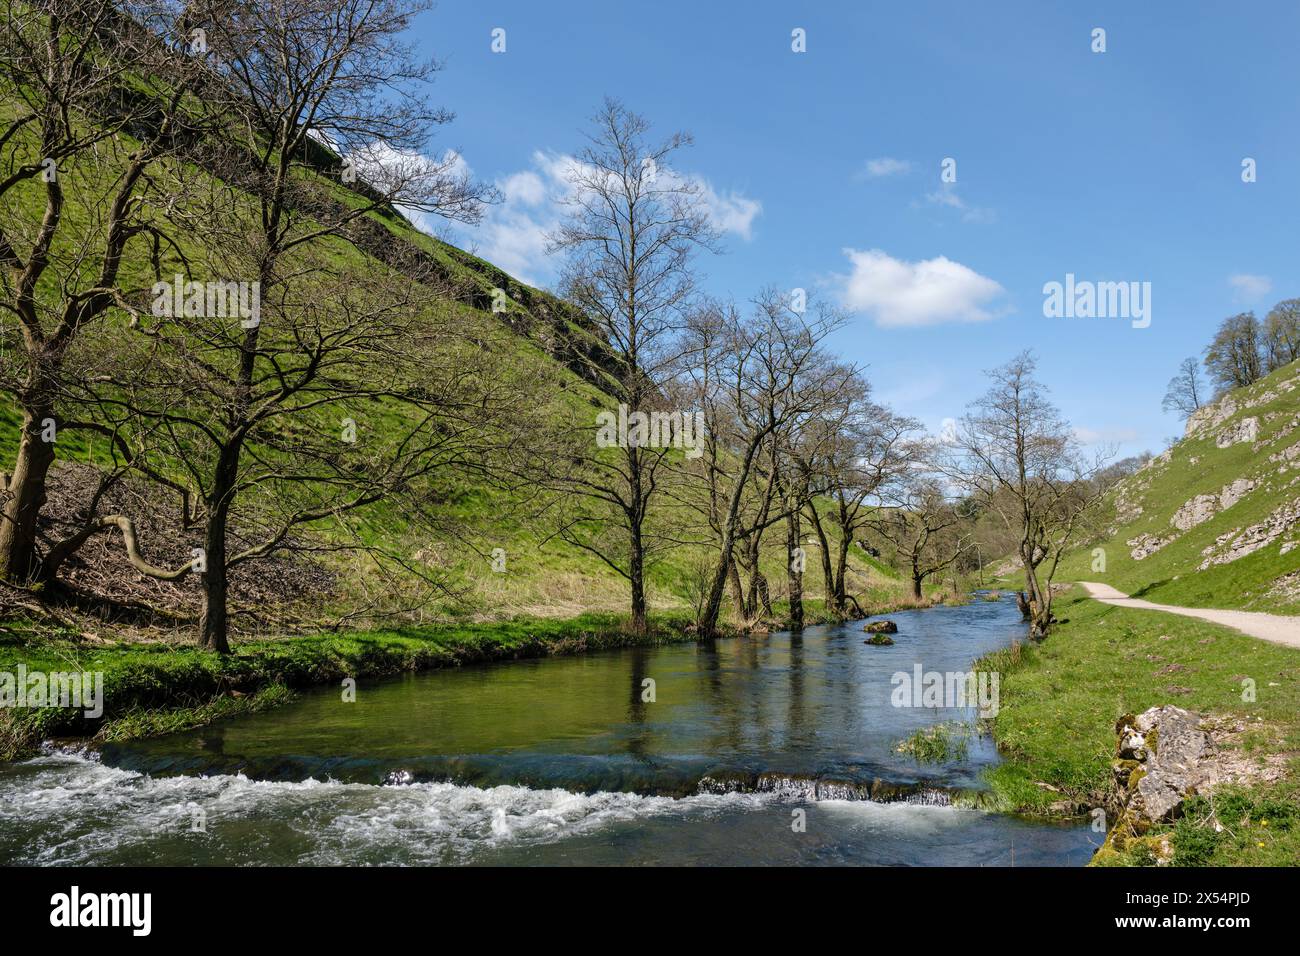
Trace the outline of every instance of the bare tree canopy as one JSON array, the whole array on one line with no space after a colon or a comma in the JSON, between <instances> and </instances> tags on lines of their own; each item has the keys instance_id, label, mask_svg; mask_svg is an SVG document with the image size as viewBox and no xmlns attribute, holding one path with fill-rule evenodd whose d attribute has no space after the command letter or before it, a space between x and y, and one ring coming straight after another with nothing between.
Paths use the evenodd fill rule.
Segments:
<instances>
[{"instance_id":1,"label":"bare tree canopy","mask_svg":"<svg viewBox=\"0 0 1300 956\"><path fill-rule=\"evenodd\" d=\"M758 545L763 530L786 517L776 504L782 453L826 411L840 407L860 383L856 368L829 360L821 344L843 322L842 316L830 308L817 308L810 314L794 308L788 295L770 287L756 297L750 317L729 305L704 310L693 325L692 362L687 372L706 423L706 452L699 464L707 494L705 508L717 537L717 559L699 627L706 634L715 630L728 577L736 574L736 562L746 560L757 599L763 586L757 561ZM762 480L755 506L746 511L746 495L755 476ZM743 542L749 552L743 559L735 550ZM740 614L748 603L737 593Z\"/></svg>"},{"instance_id":2,"label":"bare tree canopy","mask_svg":"<svg viewBox=\"0 0 1300 956\"><path fill-rule=\"evenodd\" d=\"M1017 555L1026 575L1027 611L1033 637L1045 637L1053 620L1051 583L1060 559L1082 526L1090 508L1102 493L1100 483L1093 480L1110 456L1105 450L1086 456L1068 423L1049 399L1046 387L1035 378L1036 358L1026 351L1004 365L987 373L992 383L985 395L971 404L959 423L950 451L946 471L971 496L996 513L1017 536Z\"/></svg>"},{"instance_id":3,"label":"bare tree canopy","mask_svg":"<svg viewBox=\"0 0 1300 956\"><path fill-rule=\"evenodd\" d=\"M1203 405L1208 398L1206 385L1200 370L1200 365L1195 358L1190 357L1183 360L1176 375L1170 380L1162 404L1163 410L1176 412L1181 418L1186 419Z\"/></svg>"},{"instance_id":4,"label":"bare tree canopy","mask_svg":"<svg viewBox=\"0 0 1300 956\"><path fill-rule=\"evenodd\" d=\"M454 320L453 290L413 252L386 264L332 257L330 245L350 241L365 217L403 208L473 222L493 191L472 182L451 153L436 161L423 154L430 130L452 116L427 105L423 92L438 64L419 60L402 36L425 4L416 0L278 0L260 4L141 4L148 17L117 17L111 4L84 0L6 19L2 41L18 53L5 81L34 93L1 142L11 172L0 189L36 188L44 193L47 212L31 237L0 234L8 266L7 304L24 329L24 366L7 379L30 421L8 489L0 555L14 576L51 573L96 532L121 530L131 564L147 576L172 579L199 571L204 595L201 644L228 651L228 572L241 563L303 544L295 530L416 488L421 477L449 463L473 467L469 447L488 448L485 409L510 409L517 397ZM59 404L68 425L107 435L114 460L71 537L52 546L47 568L33 558L32 536L54 445L45 434ZM130 516L98 514L104 488L129 467L181 492L187 525L201 527L202 545L179 569L156 568L143 558ZM69 346L102 313L123 326L79 355ZM51 159L57 175L43 176L23 135L40 129L39 155ZM46 270L57 270L62 298L39 294ZM132 287L119 280L134 237L138 237ZM75 187L80 216L65 218L65 184ZM125 95L126 76L154 87ZM388 420L382 439L364 425ZM88 223L67 237L66 221Z\"/></svg>"},{"instance_id":5,"label":"bare tree canopy","mask_svg":"<svg viewBox=\"0 0 1300 956\"><path fill-rule=\"evenodd\" d=\"M871 530L890 544L910 581L912 599L922 600L922 588L927 579L953 566L973 544L967 520L950 496L943 476L927 465L936 450L922 445L914 456L914 464L881 495L885 506L871 513L868 524Z\"/></svg>"},{"instance_id":6,"label":"bare tree canopy","mask_svg":"<svg viewBox=\"0 0 1300 956\"><path fill-rule=\"evenodd\" d=\"M166 158L173 157L207 128L206 105L190 95L200 70L178 50L181 25L171 3L138 3L125 8L108 0L63 0L57 3L9 3L0 17L0 82L7 102L15 105L0 128L0 308L17 319L17 336L5 342L0 384L21 409L23 424L15 461L3 476L5 499L0 514L0 577L19 582L49 579L36 543L37 522L46 499L46 479L55 459L60 416L58 402L66 383L84 378L84 369L76 368L78 339L115 303L134 292L122 265L133 253L143 256L173 243L160 213L176 199L173 187L152 174Z\"/></svg>"},{"instance_id":7,"label":"bare tree canopy","mask_svg":"<svg viewBox=\"0 0 1300 956\"><path fill-rule=\"evenodd\" d=\"M692 141L682 132L652 142L648 121L609 98L592 118L588 141L568 168L567 216L550 238L550 250L565 257L560 290L595 324L614 356L617 371L606 387L617 403L620 423L650 413L689 415L689 409L669 410L665 404L670 381L682 357L684 331L697 288L693 262L696 251L713 249L718 234L710 223L699 185L673 169L674 155ZM668 447L635 434L607 449L597 444L597 429L580 425L555 445L568 451L550 464L540 463L552 486L570 498L561 517L560 535L572 544L594 554L629 582L633 628L646 628L645 574L647 558L659 544L647 525L648 512L658 492Z\"/></svg>"}]
</instances>

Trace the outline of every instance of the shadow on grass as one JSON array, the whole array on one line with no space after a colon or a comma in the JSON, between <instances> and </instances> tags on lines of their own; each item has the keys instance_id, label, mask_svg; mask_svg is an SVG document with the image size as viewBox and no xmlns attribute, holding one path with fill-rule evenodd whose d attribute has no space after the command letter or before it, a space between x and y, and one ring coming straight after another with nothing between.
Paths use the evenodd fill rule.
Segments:
<instances>
[{"instance_id":1,"label":"shadow on grass","mask_svg":"<svg viewBox=\"0 0 1300 956\"><path fill-rule=\"evenodd\" d=\"M1148 583L1141 588L1131 593L1129 596L1135 598L1140 598L1160 588L1169 583L1171 579L1166 578L1161 580Z\"/></svg>"}]
</instances>

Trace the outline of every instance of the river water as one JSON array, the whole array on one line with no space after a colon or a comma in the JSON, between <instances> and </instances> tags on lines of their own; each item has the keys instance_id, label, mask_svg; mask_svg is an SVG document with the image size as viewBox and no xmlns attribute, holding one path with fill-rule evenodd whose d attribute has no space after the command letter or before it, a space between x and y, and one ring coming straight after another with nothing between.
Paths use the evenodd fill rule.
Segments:
<instances>
[{"instance_id":1,"label":"river water","mask_svg":"<svg viewBox=\"0 0 1300 956\"><path fill-rule=\"evenodd\" d=\"M922 764L896 749L901 738L941 721L972 721L972 709L892 704L895 673L968 671L974 659L1024 633L1011 602L980 602L890 615L900 628L892 647L867 646L860 624L698 644L632 649L424 673L358 685L355 702L345 702L340 688L320 688L275 711L227 720L194 731L77 754L55 753L0 769L0 864L737 864L1082 865L1100 838L1085 826L1045 824L946 804L951 793L981 789L980 771L1000 759L988 739L972 735L966 752L938 764Z\"/></svg>"}]
</instances>

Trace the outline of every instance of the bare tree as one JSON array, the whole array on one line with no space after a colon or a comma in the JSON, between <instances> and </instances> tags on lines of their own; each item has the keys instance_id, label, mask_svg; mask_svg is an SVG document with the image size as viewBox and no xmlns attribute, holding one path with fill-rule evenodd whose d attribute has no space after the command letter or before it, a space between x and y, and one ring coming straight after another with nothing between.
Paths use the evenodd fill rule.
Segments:
<instances>
[{"instance_id":1,"label":"bare tree","mask_svg":"<svg viewBox=\"0 0 1300 956\"><path fill-rule=\"evenodd\" d=\"M159 215L177 196L152 173L200 132L202 104L189 95L196 75L172 3L114 3L107 0L7 3L0 17L0 85L11 110L0 128L0 308L16 318L17 335L5 335L0 383L21 409L23 420L16 458L3 479L4 501L0 513L0 576L17 582L49 578L35 537L60 428L68 424L57 404L65 383L84 375L84 368L70 374L66 366L78 341L115 302L133 293L122 266L135 249L142 258L173 243Z\"/></svg>"},{"instance_id":2,"label":"bare tree","mask_svg":"<svg viewBox=\"0 0 1300 956\"><path fill-rule=\"evenodd\" d=\"M1017 533L1017 554L1026 576L1025 610L1034 639L1045 638L1053 620L1051 584L1061 557L1082 527L1090 507L1100 497L1102 484L1093 479L1109 457L1104 450L1090 459L1085 456L1073 432L1047 397L1047 389L1034 378L1036 359L1028 351L988 373L992 387L969 407L959 424L944 471Z\"/></svg>"},{"instance_id":3,"label":"bare tree","mask_svg":"<svg viewBox=\"0 0 1300 956\"><path fill-rule=\"evenodd\" d=\"M1204 404L1208 397L1205 383L1200 370L1200 365L1195 358L1190 357L1183 360L1176 375L1170 380L1162 404L1162 409L1166 411L1175 411L1181 418L1186 419Z\"/></svg>"},{"instance_id":4,"label":"bare tree","mask_svg":"<svg viewBox=\"0 0 1300 956\"><path fill-rule=\"evenodd\" d=\"M426 305L449 294L413 255L397 275L376 267L355 275L331 253L367 215L404 208L473 222L487 193L468 179L451 157L432 161L421 154L430 128L451 118L427 105L420 90L438 67L416 60L401 36L425 4L403 0L283 0L253 5L191 4L189 24L203 32L210 76L203 92L220 106L226 138L202 166L174 169L182 199L168 208L168 219L189 236L186 247L156 258L152 304L122 300L136 338L136 382L115 375L100 395L105 420L121 418L168 437L172 454L201 502L202 546L188 566L168 573L202 569L201 646L228 651L230 568L296 545L294 531L409 489L433 468L464 461L470 437L491 405L476 386L481 364L448 339L446 311ZM317 158L333 149L345 158L339 177L349 185L348 166L361 171L353 190L344 190L323 177ZM353 443L344 438L347 416L362 435L366 415L371 423L397 416L390 435Z\"/></svg>"},{"instance_id":5,"label":"bare tree","mask_svg":"<svg viewBox=\"0 0 1300 956\"><path fill-rule=\"evenodd\" d=\"M848 616L848 603L855 600L849 592L847 578L850 550L868 526L873 509L878 505L880 493L909 469L916 446L911 439L920 426L914 419L898 415L886 407L869 400L867 388L860 387L848 417L826 454L824 497L829 499L829 506L822 510L816 501L809 502L804 511L818 539L825 585L827 614L841 618Z\"/></svg>"},{"instance_id":6,"label":"bare tree","mask_svg":"<svg viewBox=\"0 0 1300 956\"><path fill-rule=\"evenodd\" d=\"M617 400L621 423L656 412L666 414L665 390L682 353L681 337L697 286L692 260L699 249L713 249L718 236L709 220L699 185L672 169L676 152L692 143L688 134L676 133L652 143L648 121L608 98L593 118L587 144L568 167L567 217L550 238L550 249L566 258L560 287L568 299L597 325L612 353L618 370L612 377L599 370L608 392ZM621 436L615 447L600 447L595 428L586 428L557 443L564 451L552 464L541 463L549 485L569 497L559 532L566 541L593 554L629 582L633 630L646 630L646 558L664 543L650 533L646 518L661 487L661 471L671 450L637 436Z\"/></svg>"},{"instance_id":7,"label":"bare tree","mask_svg":"<svg viewBox=\"0 0 1300 956\"><path fill-rule=\"evenodd\" d=\"M887 507L874 511L869 520L871 529L891 545L910 578L913 600L921 600L925 580L951 567L974 545L971 534L963 532L963 514L949 498L939 476L918 470L910 473L886 494Z\"/></svg>"},{"instance_id":8,"label":"bare tree","mask_svg":"<svg viewBox=\"0 0 1300 956\"><path fill-rule=\"evenodd\" d=\"M117 370L80 404L96 403L97 422L117 436L123 459L147 473L172 475L194 495L192 559L175 568L146 567L137 557L148 543L136 542L131 526L115 515L88 516L85 534L121 529L132 566L148 576L173 580L197 573L203 589L202 643L218 652L228 650L231 571L281 553L356 551L393 562L436 584L406 555L382 549L349 515L385 501L400 507L410 525L430 527L449 474L488 476L495 452L510 444L499 422L525 413L530 391L509 369L510 331L487 320L470 336L471 323L434 279L409 269L397 274L366 260L349 269L325 265L303 250L281 260L296 274L274 300L263 303L252 379L246 389L240 363L246 346L239 323L223 323L206 316L136 314L131 336L113 354Z\"/></svg>"},{"instance_id":9,"label":"bare tree","mask_svg":"<svg viewBox=\"0 0 1300 956\"><path fill-rule=\"evenodd\" d=\"M487 193L465 176L452 157L432 160L423 155L431 127L451 121L451 113L430 107L422 92L439 64L418 59L405 38L413 18L429 6L422 0L280 0L235 8L215 0L204 17L216 71L233 91L228 108L237 119L240 152L224 180L251 183L254 194L253 214L237 223L237 233L252 238L251 272L216 272L254 277L271 312L259 323L242 322L231 343L237 363L222 375L220 426L211 430L207 496L205 601L200 644L222 651L227 647L227 536L230 513L240 492L251 486L240 475L251 433L294 409L311 386L327 382L348 391L333 370L322 373L323 358L342 340L353 354L373 346L375 330L390 321L387 303L363 304L333 327L319 313L302 268L321 270L320 262L300 263L292 258L297 250L348 235L350 226L367 215L397 207L475 222ZM301 175L313 143L323 142L360 167L368 188L359 202L333 203ZM296 377L284 375L284 356L302 336L304 357ZM231 198L219 189L210 192L206 215L217 216ZM358 387L373 391L384 373L377 377ZM409 390L394 389L400 399L412 400ZM264 327L276 341L264 346ZM267 541L284 541L279 531Z\"/></svg>"},{"instance_id":10,"label":"bare tree","mask_svg":"<svg viewBox=\"0 0 1300 956\"><path fill-rule=\"evenodd\" d=\"M700 462L710 520L716 534L717 556L709 596L698 624L702 634L715 631L728 578L733 580L733 593L738 592L737 545L744 541L751 575L758 571L756 543L763 530L785 517L774 505L782 447L830 408L838 407L859 377L855 368L831 361L821 347L824 340L844 319L832 310L818 307L812 315L795 310L787 297L770 288L756 298L753 317L744 319L733 307L714 309L702 315L693 330L695 345L689 372L707 428L706 451ZM765 449L776 463L764 472L762 465ZM761 598L755 582L753 593Z\"/></svg>"},{"instance_id":11,"label":"bare tree","mask_svg":"<svg viewBox=\"0 0 1300 956\"><path fill-rule=\"evenodd\" d=\"M853 383L836 399L833 395L818 415L795 430L791 430L779 451L774 469L777 476L776 486L786 523L786 569L790 627L802 629L805 619L804 596L808 552L803 531L805 510L815 507L816 500L829 491L829 464L845 429L851 422L856 409L855 401L866 386Z\"/></svg>"}]
</instances>

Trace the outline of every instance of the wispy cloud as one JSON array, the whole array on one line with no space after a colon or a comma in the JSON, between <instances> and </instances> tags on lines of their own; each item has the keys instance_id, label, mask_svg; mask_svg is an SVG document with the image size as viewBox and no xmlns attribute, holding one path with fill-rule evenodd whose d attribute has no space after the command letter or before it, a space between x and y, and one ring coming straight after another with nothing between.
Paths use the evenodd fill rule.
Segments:
<instances>
[{"instance_id":1,"label":"wispy cloud","mask_svg":"<svg viewBox=\"0 0 1300 956\"><path fill-rule=\"evenodd\" d=\"M913 164L909 161L890 157L881 157L866 160L859 175L869 178L880 178L907 174L911 169Z\"/></svg>"},{"instance_id":2,"label":"wispy cloud","mask_svg":"<svg viewBox=\"0 0 1300 956\"><path fill-rule=\"evenodd\" d=\"M1229 276L1228 282L1234 291L1234 299L1240 303L1251 303L1263 298L1272 291L1272 280L1268 276L1239 273Z\"/></svg>"},{"instance_id":3,"label":"wispy cloud","mask_svg":"<svg viewBox=\"0 0 1300 956\"><path fill-rule=\"evenodd\" d=\"M929 204L949 208L960 212L962 221L974 223L988 223L996 220L996 211L987 207L973 206L966 202L958 193L955 185L951 183L943 183L939 190L927 193L924 201Z\"/></svg>"},{"instance_id":4,"label":"wispy cloud","mask_svg":"<svg viewBox=\"0 0 1300 956\"><path fill-rule=\"evenodd\" d=\"M910 327L935 325L948 322L980 322L995 318L995 304L1006 292L999 283L943 256L915 262L897 259L878 249L864 251L847 248L843 251L850 261L851 273L839 277L842 304L849 309L867 314L881 327Z\"/></svg>"}]
</instances>

